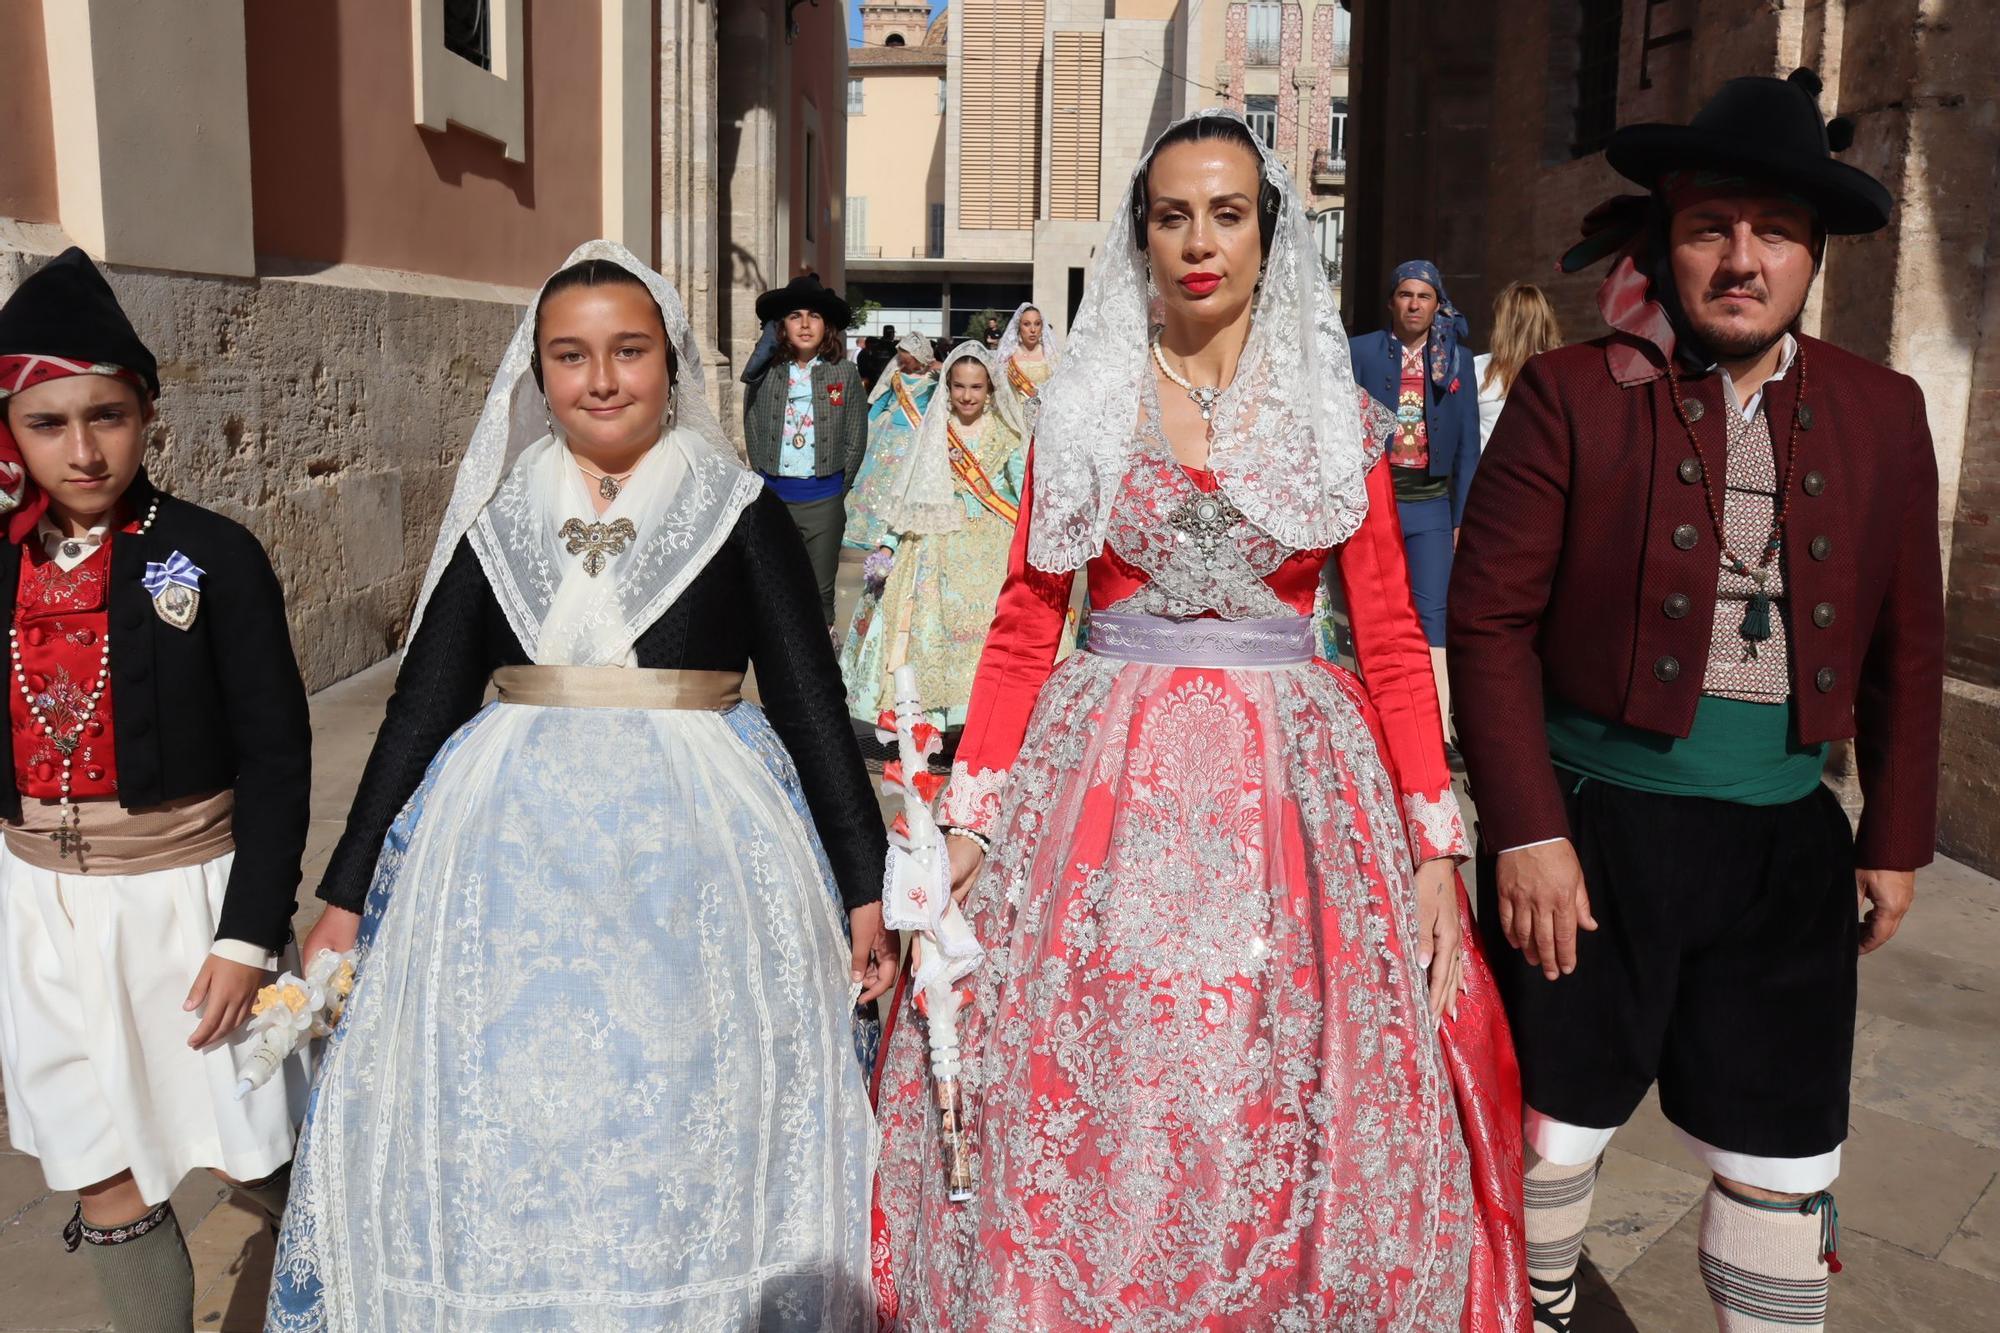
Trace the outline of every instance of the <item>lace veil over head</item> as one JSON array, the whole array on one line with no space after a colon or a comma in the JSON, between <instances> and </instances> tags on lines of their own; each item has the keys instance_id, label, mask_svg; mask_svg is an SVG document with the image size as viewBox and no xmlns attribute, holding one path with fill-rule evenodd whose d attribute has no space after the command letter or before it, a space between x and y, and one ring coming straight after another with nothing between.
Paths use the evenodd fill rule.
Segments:
<instances>
[{"instance_id":1,"label":"lace veil over head","mask_svg":"<svg viewBox=\"0 0 2000 1333\"><path fill-rule=\"evenodd\" d=\"M1210 467L1224 493L1249 520L1278 541L1298 551L1333 547L1353 534L1366 514L1366 474L1380 448L1364 438L1344 328L1295 185L1281 162L1258 141L1263 181L1275 190L1280 203L1246 345L1213 413ZM1132 234L1132 206L1141 193L1157 141L1139 165L1096 257L1061 363L1043 390L1036 428L1029 561L1049 573L1078 569L1102 549L1108 534L1111 509L1135 448L1145 377L1151 375L1148 260ZM1178 123L1212 115L1241 119L1223 109L1206 109Z\"/></svg>"},{"instance_id":2,"label":"lace veil over head","mask_svg":"<svg viewBox=\"0 0 2000 1333\"><path fill-rule=\"evenodd\" d=\"M949 461L947 431L955 420L950 391L952 369L961 361L974 359L986 370L992 387L986 414L989 423L995 420L1017 436L1023 431L1017 401L1007 388L1000 360L974 339L961 344L946 357L939 372L939 381L926 409L919 436L905 454L886 509L886 520L891 531L921 534L957 531L965 524L965 511Z\"/></svg>"},{"instance_id":3,"label":"lace veil over head","mask_svg":"<svg viewBox=\"0 0 2000 1333\"><path fill-rule=\"evenodd\" d=\"M1023 302L1016 308L1003 333L997 352L998 363L1003 367L1021 350L1020 323L1023 315L1031 309L1044 314L1044 329L1040 345L1045 357L1052 367L1058 362L1062 350L1060 342L1044 313L1032 302Z\"/></svg>"},{"instance_id":4,"label":"lace veil over head","mask_svg":"<svg viewBox=\"0 0 2000 1333\"><path fill-rule=\"evenodd\" d=\"M629 661L635 640L671 605L725 541L737 517L756 497L763 483L746 468L706 401L702 354L674 286L620 244L594 239L572 251L562 268L590 259L606 260L638 276L658 306L675 358L676 380L662 433L605 512L595 513L584 476L551 426L547 405L532 372L539 291L506 348L459 469L412 620L411 638L460 542L469 539L508 622L536 664L618 665ZM572 518L586 531L579 550L563 530ZM594 574L582 564L593 543L605 559ZM631 525L621 544L621 520Z\"/></svg>"}]
</instances>

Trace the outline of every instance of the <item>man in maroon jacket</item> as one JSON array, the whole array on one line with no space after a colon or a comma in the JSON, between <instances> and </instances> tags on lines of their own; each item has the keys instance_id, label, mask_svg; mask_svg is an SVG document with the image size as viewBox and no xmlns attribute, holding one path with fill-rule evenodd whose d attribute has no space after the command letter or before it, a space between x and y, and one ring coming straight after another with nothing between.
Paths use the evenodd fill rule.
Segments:
<instances>
[{"instance_id":1,"label":"man in maroon jacket","mask_svg":"<svg viewBox=\"0 0 2000 1333\"><path fill-rule=\"evenodd\" d=\"M1932 859L1942 679L1942 611L1936 467L1920 390L1910 379L1796 331L1828 234L1876 231L1892 204L1879 182L1833 158L1853 137L1845 121L1821 122L1816 76L1731 80L1689 125L1621 129L1606 151L1610 165L1651 192L1597 209L1566 267L1614 259L1599 299L1613 334L1532 359L1517 380L1469 494L1449 602L1448 646L1463 749L1481 822L1480 920L1514 1027L1528 1107L1527 1240L1539 1330L1567 1331L1596 1162L1656 1080L1664 1112L1714 1174L1701 1225L1700 1269L1723 1330L1820 1328L1837 1244L1831 1193L1846 1127L1858 956L1887 942L1913 899L1915 870ZM1857 836L1819 775L1828 741L1853 737L1866 805Z\"/></svg>"}]
</instances>

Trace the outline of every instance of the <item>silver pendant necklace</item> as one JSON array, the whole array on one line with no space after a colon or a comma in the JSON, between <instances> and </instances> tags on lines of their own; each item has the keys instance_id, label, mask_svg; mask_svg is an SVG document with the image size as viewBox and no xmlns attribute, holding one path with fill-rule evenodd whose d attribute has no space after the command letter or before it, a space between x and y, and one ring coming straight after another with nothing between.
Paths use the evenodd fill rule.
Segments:
<instances>
[{"instance_id":1,"label":"silver pendant necklace","mask_svg":"<svg viewBox=\"0 0 2000 1333\"><path fill-rule=\"evenodd\" d=\"M580 470L587 476L597 481L597 493L607 501L616 500L623 486L629 479L636 468L615 476L594 472L579 460L575 460Z\"/></svg>"},{"instance_id":2,"label":"silver pendant necklace","mask_svg":"<svg viewBox=\"0 0 2000 1333\"><path fill-rule=\"evenodd\" d=\"M1165 359L1158 336L1151 341L1152 355L1161 372L1172 382L1184 390L1197 407L1204 422L1210 422L1217 401L1222 390L1220 386L1197 386L1170 366Z\"/></svg>"}]
</instances>

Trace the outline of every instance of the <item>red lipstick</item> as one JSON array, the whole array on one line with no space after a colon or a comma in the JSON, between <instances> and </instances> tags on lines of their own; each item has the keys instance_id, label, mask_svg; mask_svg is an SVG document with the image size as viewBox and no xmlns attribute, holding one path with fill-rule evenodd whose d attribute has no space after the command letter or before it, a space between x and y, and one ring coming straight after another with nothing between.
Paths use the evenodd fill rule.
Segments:
<instances>
[{"instance_id":1,"label":"red lipstick","mask_svg":"<svg viewBox=\"0 0 2000 1333\"><path fill-rule=\"evenodd\" d=\"M1223 281L1222 276L1204 271L1194 271L1178 279L1179 283L1189 294L1199 297L1212 293Z\"/></svg>"}]
</instances>

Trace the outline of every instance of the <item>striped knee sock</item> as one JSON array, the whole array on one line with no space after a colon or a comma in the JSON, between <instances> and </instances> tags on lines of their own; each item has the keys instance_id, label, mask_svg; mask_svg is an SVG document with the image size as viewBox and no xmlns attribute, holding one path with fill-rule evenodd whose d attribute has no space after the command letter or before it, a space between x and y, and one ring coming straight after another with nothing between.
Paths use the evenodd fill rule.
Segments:
<instances>
[{"instance_id":1,"label":"striped knee sock","mask_svg":"<svg viewBox=\"0 0 2000 1333\"><path fill-rule=\"evenodd\" d=\"M1703 1280L1715 1308L1720 1333L1810 1333L1823 1328L1828 1300L1829 1272L1838 1271L1837 1220L1831 1193L1821 1192L1801 1201L1782 1203L1753 1199L1726 1188L1713 1182L1705 1197L1699 1244L1699 1262Z\"/></svg>"},{"instance_id":2,"label":"striped knee sock","mask_svg":"<svg viewBox=\"0 0 2000 1333\"><path fill-rule=\"evenodd\" d=\"M1527 1261L1537 1333L1570 1333L1570 1318L1576 1300L1576 1276L1599 1167L1598 1161L1579 1166L1555 1164L1527 1150L1529 1164L1524 1183L1524 1213Z\"/></svg>"}]
</instances>

